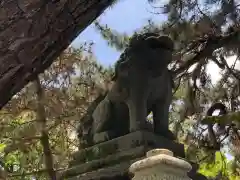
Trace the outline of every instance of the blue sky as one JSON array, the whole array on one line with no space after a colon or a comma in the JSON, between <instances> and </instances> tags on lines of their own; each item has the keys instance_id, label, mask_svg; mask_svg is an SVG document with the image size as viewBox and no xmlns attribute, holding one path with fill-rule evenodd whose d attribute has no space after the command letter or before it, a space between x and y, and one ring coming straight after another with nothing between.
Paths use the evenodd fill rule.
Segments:
<instances>
[{"instance_id":1,"label":"blue sky","mask_svg":"<svg viewBox=\"0 0 240 180\"><path fill-rule=\"evenodd\" d=\"M120 32L124 32L130 34L135 30L142 27L145 23L146 24L148 19L152 19L152 20L161 22L163 20L167 18L163 15L156 15L151 13L152 9L150 5L148 4L147 0L120 0L116 5L112 7L107 9L98 19L103 24L107 24L110 28L115 29ZM93 52L99 62L105 66L111 65L117 60L119 56L119 52L117 52L114 48L108 47L107 42L103 39L99 33L95 28L93 24L92 24L81 33L72 43L73 47L78 47L81 43L90 41L94 42Z\"/></svg>"}]
</instances>

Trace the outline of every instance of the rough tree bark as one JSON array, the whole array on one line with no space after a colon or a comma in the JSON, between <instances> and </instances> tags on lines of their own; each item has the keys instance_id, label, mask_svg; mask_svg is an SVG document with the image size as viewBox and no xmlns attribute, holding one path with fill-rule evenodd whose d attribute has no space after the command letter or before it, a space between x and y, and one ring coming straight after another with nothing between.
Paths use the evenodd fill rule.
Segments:
<instances>
[{"instance_id":1,"label":"rough tree bark","mask_svg":"<svg viewBox=\"0 0 240 180\"><path fill-rule=\"evenodd\" d=\"M75 37L79 34L94 20L109 6L115 1L113 0L51 0L47 1L41 0L1 0L0 3L0 95L0 109L19 91L30 81L36 79L37 75L50 66L53 61L71 42Z\"/></svg>"}]
</instances>

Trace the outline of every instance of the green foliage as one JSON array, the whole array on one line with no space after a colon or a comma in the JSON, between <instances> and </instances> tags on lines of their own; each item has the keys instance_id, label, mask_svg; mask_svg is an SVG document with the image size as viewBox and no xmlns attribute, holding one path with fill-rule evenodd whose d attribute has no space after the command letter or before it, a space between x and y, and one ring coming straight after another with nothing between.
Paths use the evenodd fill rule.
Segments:
<instances>
[{"instance_id":1,"label":"green foliage","mask_svg":"<svg viewBox=\"0 0 240 180\"><path fill-rule=\"evenodd\" d=\"M46 70L40 77L40 83L45 96L43 102L46 118L46 128L49 139L50 148L53 158L53 167L57 172L67 167L70 159L70 155L78 148L78 143L75 132L79 121L84 113L89 103L102 91L106 91L108 84L111 79L112 71L104 68L96 62L91 53L91 45L85 44L76 49L70 47L63 52L56 60L49 69ZM1 130L0 153L4 164L4 168L8 175L8 178L16 180L19 179L29 180L34 177L39 180L48 179L48 172L46 169L46 163L50 159L46 159L43 153L43 145L40 140L41 140L42 133L38 119L38 99L35 84L30 83L0 111L1 123Z\"/></svg>"},{"instance_id":2,"label":"green foliage","mask_svg":"<svg viewBox=\"0 0 240 180\"><path fill-rule=\"evenodd\" d=\"M240 178L240 176L233 173L230 166L231 164L231 162L228 162L228 161L224 155L219 152L218 151L215 155L215 159L214 162L210 163L204 163L206 162L201 163L200 167L199 172L203 174L209 178L213 178L218 177L222 179L236 180Z\"/></svg>"},{"instance_id":3,"label":"green foliage","mask_svg":"<svg viewBox=\"0 0 240 180\"><path fill-rule=\"evenodd\" d=\"M223 174L226 173L226 157L219 152L218 151L215 155L214 160L214 162L208 163L205 162L201 163L200 167L199 172L207 176L208 177L216 177L221 171Z\"/></svg>"}]
</instances>

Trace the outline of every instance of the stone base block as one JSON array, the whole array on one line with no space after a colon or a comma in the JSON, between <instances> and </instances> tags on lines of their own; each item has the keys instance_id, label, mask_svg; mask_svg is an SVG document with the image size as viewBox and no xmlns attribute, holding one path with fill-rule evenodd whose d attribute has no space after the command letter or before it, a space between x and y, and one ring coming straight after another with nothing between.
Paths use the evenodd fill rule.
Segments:
<instances>
[{"instance_id":1,"label":"stone base block","mask_svg":"<svg viewBox=\"0 0 240 180\"><path fill-rule=\"evenodd\" d=\"M81 150L73 154L72 160L69 164L69 168L62 175L63 179L75 180L79 179L84 180L94 180L107 179L111 178L116 180L120 178L122 180L121 178L129 179L128 173L128 169L132 163L145 157L146 152L152 149L157 148L163 148L171 150L173 152L174 156L184 158L184 145L177 143L156 135L150 132L141 131L137 131L105 142L100 143L91 147Z\"/></svg>"},{"instance_id":2,"label":"stone base block","mask_svg":"<svg viewBox=\"0 0 240 180\"><path fill-rule=\"evenodd\" d=\"M174 156L185 158L184 147L183 145L169 140L163 137L159 136L156 135L150 132L142 131L135 131L137 132L130 133L124 136L120 137L104 142L100 143L88 148L79 151L73 154L73 156L71 157L74 159L70 162L70 166L89 161L105 157L108 155L131 149L136 147L143 146L150 149L157 148L165 148L171 150L174 154Z\"/></svg>"}]
</instances>

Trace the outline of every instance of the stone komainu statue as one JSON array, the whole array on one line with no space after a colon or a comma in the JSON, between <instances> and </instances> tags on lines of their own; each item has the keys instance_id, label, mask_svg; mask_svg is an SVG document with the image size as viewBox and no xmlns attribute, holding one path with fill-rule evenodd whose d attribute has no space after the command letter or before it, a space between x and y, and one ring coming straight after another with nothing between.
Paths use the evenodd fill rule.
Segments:
<instances>
[{"instance_id":1,"label":"stone komainu statue","mask_svg":"<svg viewBox=\"0 0 240 180\"><path fill-rule=\"evenodd\" d=\"M100 95L90 106L86 114L80 122L78 129L78 136L80 140L80 145L92 145L94 142L94 135L104 132L107 132L111 138L118 137L137 130L149 130L149 124L146 120L146 118L151 111L153 114L153 127L152 129L155 133L170 139L174 138L172 134L169 130L169 108L172 98L172 89L173 83L171 73L167 67L172 60L172 55L174 47L173 41L168 36L160 36L155 33L145 33L143 34L136 34L131 38L128 46L120 57L115 66L115 75L113 79L114 83L111 89L104 95Z\"/></svg>"}]
</instances>

